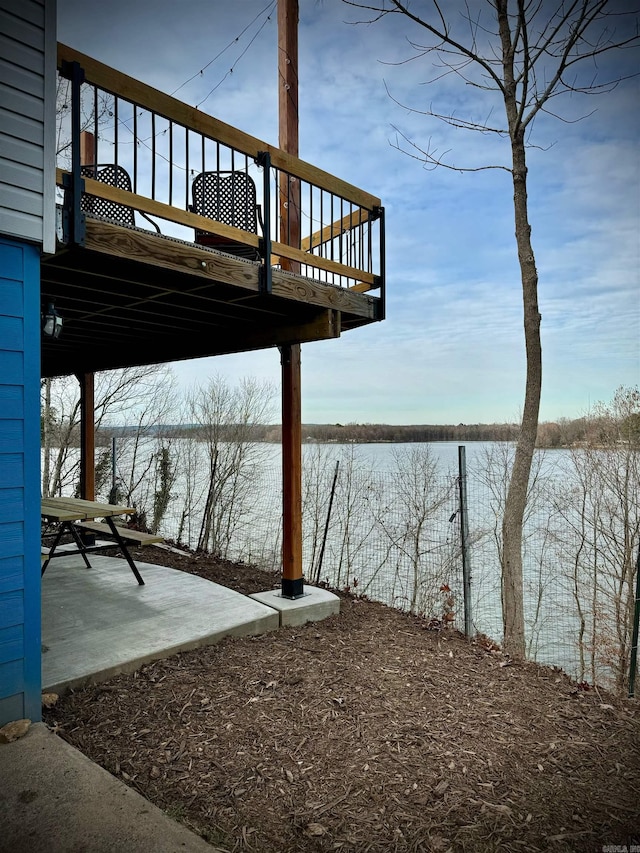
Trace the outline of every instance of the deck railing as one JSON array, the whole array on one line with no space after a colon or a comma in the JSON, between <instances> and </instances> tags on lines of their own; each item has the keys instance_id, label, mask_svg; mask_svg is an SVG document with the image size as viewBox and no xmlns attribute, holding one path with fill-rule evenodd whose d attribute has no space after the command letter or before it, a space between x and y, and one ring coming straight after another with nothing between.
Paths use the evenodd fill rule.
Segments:
<instances>
[{"instance_id":1,"label":"deck railing","mask_svg":"<svg viewBox=\"0 0 640 853\"><path fill-rule=\"evenodd\" d=\"M147 227L141 213L158 219L162 234L193 241L195 229L258 249L265 268L265 286L268 291L272 265L328 284L368 292L379 301L379 317L384 315L384 213L380 199L340 179L61 44L58 48L59 87L58 92L59 153L57 179L67 196L66 239L81 241L83 217L79 202L82 192L124 205L136 211L136 224ZM244 172L255 181L265 232L256 234L192 212L192 182L201 172ZM81 174L81 164L114 164L126 170L131 179L132 193L100 182ZM92 151L81 151L82 141L93 136Z\"/></svg>"}]
</instances>

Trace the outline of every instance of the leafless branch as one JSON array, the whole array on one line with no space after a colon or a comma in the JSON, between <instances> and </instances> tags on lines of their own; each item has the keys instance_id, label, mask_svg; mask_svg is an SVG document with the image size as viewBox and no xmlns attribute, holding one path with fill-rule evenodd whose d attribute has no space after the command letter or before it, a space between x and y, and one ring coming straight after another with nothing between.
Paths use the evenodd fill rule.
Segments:
<instances>
[{"instance_id":1,"label":"leafless branch","mask_svg":"<svg viewBox=\"0 0 640 853\"><path fill-rule=\"evenodd\" d=\"M429 148L425 150L419 146L410 139L396 126L392 125L397 137L402 138L413 151L405 148L397 141L391 143L392 147L410 157L422 163L424 168L429 170L441 167L460 173L485 171L490 170L503 170L508 172L512 172L508 167L501 165L487 165L479 167L465 167L455 166L445 162L443 158L450 152L450 148L438 155L437 149L431 147L431 138L429 141Z\"/></svg>"}]
</instances>

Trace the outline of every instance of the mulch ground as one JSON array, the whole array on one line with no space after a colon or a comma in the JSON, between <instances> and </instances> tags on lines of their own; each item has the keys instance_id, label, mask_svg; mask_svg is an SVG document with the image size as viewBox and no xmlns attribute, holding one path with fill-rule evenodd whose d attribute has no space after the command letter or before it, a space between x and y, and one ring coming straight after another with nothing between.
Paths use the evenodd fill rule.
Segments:
<instances>
[{"instance_id":1,"label":"mulch ground","mask_svg":"<svg viewBox=\"0 0 640 853\"><path fill-rule=\"evenodd\" d=\"M608 846L640 845L640 711L638 703L577 685L557 670L530 663L511 663L484 638L470 643L453 631L428 630L425 622L371 602L343 597L340 615L299 628L281 630L255 638L229 638L212 647L181 654L62 698L46 715L46 721L78 749L215 845L228 851L382 853L393 851L601 851ZM246 593L277 587L277 578L247 566L154 551L153 561L192 572Z\"/></svg>"}]
</instances>

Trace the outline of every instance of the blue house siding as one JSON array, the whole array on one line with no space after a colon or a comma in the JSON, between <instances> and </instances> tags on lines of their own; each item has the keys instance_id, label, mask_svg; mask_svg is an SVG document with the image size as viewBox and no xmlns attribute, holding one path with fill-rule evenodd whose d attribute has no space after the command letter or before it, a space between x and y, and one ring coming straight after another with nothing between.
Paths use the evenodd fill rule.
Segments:
<instances>
[{"instance_id":1,"label":"blue house siding","mask_svg":"<svg viewBox=\"0 0 640 853\"><path fill-rule=\"evenodd\" d=\"M40 260L38 247L0 238L0 725L17 718L41 719L40 558L40 421L39 404L40 360Z\"/></svg>"}]
</instances>

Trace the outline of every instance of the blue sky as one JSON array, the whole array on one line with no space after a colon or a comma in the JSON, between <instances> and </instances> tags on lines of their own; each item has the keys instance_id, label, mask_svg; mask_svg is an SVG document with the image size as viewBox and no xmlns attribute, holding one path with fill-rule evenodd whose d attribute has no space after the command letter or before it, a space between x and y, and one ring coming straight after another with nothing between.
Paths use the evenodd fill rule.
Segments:
<instances>
[{"instance_id":1,"label":"blue sky","mask_svg":"<svg viewBox=\"0 0 640 853\"><path fill-rule=\"evenodd\" d=\"M430 170L395 149L394 125L423 148L430 142L461 166L509 164L508 142L455 129L399 105L484 117L490 105L473 89L451 78L426 85L433 72L429 59L402 62L412 54L408 40L422 36L401 18L354 26L364 15L337 0L299 0L300 157L380 197L387 211L387 320L346 334L341 339L302 346L304 422L463 423L517 421L523 403L525 366L520 283L514 236L511 177L498 169L463 174L445 169ZM553 104L571 123L540 117L528 158L532 239L538 267L543 351L542 420L579 416L600 400L609 400L619 385L638 385L640 376L640 85L638 78L623 82L610 94L590 98L568 97ZM108 0L58 0L58 39L169 94L194 74L198 75L175 96L196 105L215 89L199 108L272 144L277 144L277 25L275 8L267 19L268 0ZM246 375L280 382L278 350L175 364L177 379L186 385L218 372L233 382ZM622 74L639 69L638 51L616 58ZM200 75L196 73L231 43L230 47Z\"/></svg>"}]
</instances>

